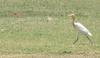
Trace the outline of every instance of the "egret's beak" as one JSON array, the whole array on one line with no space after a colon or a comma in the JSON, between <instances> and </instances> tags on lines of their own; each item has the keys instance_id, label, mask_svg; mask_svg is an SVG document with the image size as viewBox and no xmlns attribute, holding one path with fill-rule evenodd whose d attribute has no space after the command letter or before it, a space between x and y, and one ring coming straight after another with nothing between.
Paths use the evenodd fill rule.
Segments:
<instances>
[{"instance_id":1,"label":"egret's beak","mask_svg":"<svg viewBox=\"0 0 100 58\"><path fill-rule=\"evenodd\" d=\"M67 15L70 17L71 15L72 14Z\"/></svg>"},{"instance_id":2,"label":"egret's beak","mask_svg":"<svg viewBox=\"0 0 100 58\"><path fill-rule=\"evenodd\" d=\"M75 16L75 14L69 14L71 15L67 15L70 16Z\"/></svg>"}]
</instances>

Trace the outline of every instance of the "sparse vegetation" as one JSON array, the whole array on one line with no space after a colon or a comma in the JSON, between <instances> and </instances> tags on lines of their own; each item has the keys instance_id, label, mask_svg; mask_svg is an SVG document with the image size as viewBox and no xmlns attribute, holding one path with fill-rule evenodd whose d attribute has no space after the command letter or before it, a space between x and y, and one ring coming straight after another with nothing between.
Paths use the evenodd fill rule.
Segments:
<instances>
[{"instance_id":1,"label":"sparse vegetation","mask_svg":"<svg viewBox=\"0 0 100 58\"><path fill-rule=\"evenodd\" d=\"M0 54L29 54L42 53L53 54L51 53L58 54L64 53L69 54L86 53L90 53L88 52L95 53L100 53L100 38L99 40L100 29L99 24L100 26L100 10L99 5L100 7L100 1L98 0L5 0L0 0ZM76 35L74 30L71 24L71 21L69 17L67 16L71 11L75 11L75 12L77 15L77 19L87 27L93 34L93 38L91 38L95 41L95 45L93 46L90 45L87 40L84 36L80 36L80 41L74 45L72 44L75 39ZM50 17L53 19L49 21L48 21L48 17Z\"/></svg>"}]
</instances>

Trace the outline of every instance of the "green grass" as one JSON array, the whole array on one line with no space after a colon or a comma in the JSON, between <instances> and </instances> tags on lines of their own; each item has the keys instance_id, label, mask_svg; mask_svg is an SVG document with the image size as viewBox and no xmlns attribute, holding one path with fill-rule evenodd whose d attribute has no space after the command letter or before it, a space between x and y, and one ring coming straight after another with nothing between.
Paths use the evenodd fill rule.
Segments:
<instances>
[{"instance_id":1,"label":"green grass","mask_svg":"<svg viewBox=\"0 0 100 58\"><path fill-rule=\"evenodd\" d=\"M99 9L100 1L98 0L5 0L0 0L0 54L25 54L42 53L48 53L52 54L52 53L56 54L71 53L87 53L91 52L96 53L100 53L100 38L99 40L100 29L99 24L100 26L100 18L99 20L100 14L100 7ZM77 15L77 19L87 27L93 34L93 39L95 42L95 46L91 46L87 39L83 36L80 36L80 40L74 45L72 44L73 42L76 38L76 32L72 26L70 18L67 15L72 12L70 11L75 11L75 12ZM48 22L47 20L49 15L50 16L51 16L53 20Z\"/></svg>"}]
</instances>

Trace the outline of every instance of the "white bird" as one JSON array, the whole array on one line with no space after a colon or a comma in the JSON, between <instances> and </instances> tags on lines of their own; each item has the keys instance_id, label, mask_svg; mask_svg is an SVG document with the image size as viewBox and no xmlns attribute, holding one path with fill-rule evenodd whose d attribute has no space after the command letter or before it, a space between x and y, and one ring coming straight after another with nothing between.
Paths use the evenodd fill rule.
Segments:
<instances>
[{"instance_id":1,"label":"white bird","mask_svg":"<svg viewBox=\"0 0 100 58\"><path fill-rule=\"evenodd\" d=\"M75 14L71 14L68 16L71 16L72 20L73 27L78 31L77 38L74 42L73 44L74 44L78 41L79 37L79 33L81 33L86 36L88 40L89 40L91 44L93 44L92 40L88 37L91 36L92 36L92 35L87 28L80 23L75 20Z\"/></svg>"}]
</instances>

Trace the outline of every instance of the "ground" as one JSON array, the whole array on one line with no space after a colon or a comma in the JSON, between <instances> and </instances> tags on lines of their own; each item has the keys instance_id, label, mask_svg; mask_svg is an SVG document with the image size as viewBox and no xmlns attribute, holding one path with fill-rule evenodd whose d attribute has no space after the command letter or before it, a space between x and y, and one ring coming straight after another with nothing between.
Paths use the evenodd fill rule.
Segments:
<instances>
[{"instance_id":1,"label":"ground","mask_svg":"<svg viewBox=\"0 0 100 58\"><path fill-rule=\"evenodd\" d=\"M48 58L53 57L73 57L83 57L98 58L100 54L100 35L99 37L100 31L100 26L99 28L100 22L100 10L99 5L100 7L100 1L98 0L26 0L28 1L24 0L0 0L0 53L1 57L10 58L18 58L25 57L29 58L34 57L41 58L39 57L44 57ZM83 24L93 35L94 36L90 37L94 42L94 45L91 45L87 39L84 35L80 35L80 39L74 46L73 43L76 38L76 33L77 33L74 29L72 25L72 21L68 16L73 10L76 15L77 20Z\"/></svg>"},{"instance_id":2,"label":"ground","mask_svg":"<svg viewBox=\"0 0 100 58\"><path fill-rule=\"evenodd\" d=\"M51 54L53 55L49 54L47 55L45 54L19 54L15 55L4 55L0 56L0 58L100 58L100 55L95 54L97 55L90 55L92 54L88 55L83 55L79 54L75 55L77 54L73 55L69 54L63 55L55 55Z\"/></svg>"}]
</instances>

